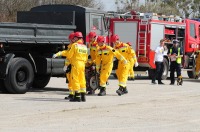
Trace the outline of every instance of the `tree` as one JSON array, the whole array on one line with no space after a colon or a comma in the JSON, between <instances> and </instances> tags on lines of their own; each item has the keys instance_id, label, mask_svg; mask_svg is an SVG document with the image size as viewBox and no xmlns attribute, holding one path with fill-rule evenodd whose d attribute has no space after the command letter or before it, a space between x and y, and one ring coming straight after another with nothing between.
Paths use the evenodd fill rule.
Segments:
<instances>
[{"instance_id":1,"label":"tree","mask_svg":"<svg viewBox=\"0 0 200 132\"><path fill-rule=\"evenodd\" d=\"M128 10L132 9L141 12L152 12L164 14L169 15L178 15L184 18L195 17L200 17L200 0L158 0L155 2L149 1L145 2L145 5L141 5L139 8L139 10L136 8L126 8L129 7L134 7L131 5L136 5L133 3L137 1L135 0L130 1L130 3L126 2L123 7L124 10ZM128 3L128 5L126 4Z\"/></svg>"},{"instance_id":2,"label":"tree","mask_svg":"<svg viewBox=\"0 0 200 132\"><path fill-rule=\"evenodd\" d=\"M97 2L94 0L0 0L0 21L3 22L11 22L16 21L16 17L17 11L27 11L31 9L33 7L41 5L50 4L64 4L79 5L87 7L94 7L99 9L103 9L103 4L101 2Z\"/></svg>"}]
</instances>

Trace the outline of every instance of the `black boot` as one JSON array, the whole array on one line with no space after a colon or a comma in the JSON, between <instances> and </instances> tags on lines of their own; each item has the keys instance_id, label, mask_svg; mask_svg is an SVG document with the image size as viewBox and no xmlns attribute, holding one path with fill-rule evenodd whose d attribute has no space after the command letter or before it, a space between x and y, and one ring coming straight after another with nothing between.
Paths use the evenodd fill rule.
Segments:
<instances>
[{"instance_id":1,"label":"black boot","mask_svg":"<svg viewBox=\"0 0 200 132\"><path fill-rule=\"evenodd\" d=\"M100 91L98 95L99 96L105 96L106 94L106 90L105 89L107 88L103 87L100 87Z\"/></svg>"},{"instance_id":2,"label":"black boot","mask_svg":"<svg viewBox=\"0 0 200 132\"><path fill-rule=\"evenodd\" d=\"M82 102L86 102L86 93L81 93L81 100Z\"/></svg>"},{"instance_id":3,"label":"black boot","mask_svg":"<svg viewBox=\"0 0 200 132\"><path fill-rule=\"evenodd\" d=\"M72 94L68 94L70 95L66 97L63 99L70 100L74 98L74 95Z\"/></svg>"},{"instance_id":4,"label":"black boot","mask_svg":"<svg viewBox=\"0 0 200 132\"><path fill-rule=\"evenodd\" d=\"M121 85L118 90L115 92L120 96L124 94L123 89L124 89Z\"/></svg>"},{"instance_id":5,"label":"black boot","mask_svg":"<svg viewBox=\"0 0 200 132\"><path fill-rule=\"evenodd\" d=\"M123 93L126 94L128 93L128 91L126 87L123 88Z\"/></svg>"},{"instance_id":6,"label":"black boot","mask_svg":"<svg viewBox=\"0 0 200 132\"><path fill-rule=\"evenodd\" d=\"M81 100L80 93L75 92L75 94L74 98L69 100L71 102L81 102Z\"/></svg>"}]
</instances>

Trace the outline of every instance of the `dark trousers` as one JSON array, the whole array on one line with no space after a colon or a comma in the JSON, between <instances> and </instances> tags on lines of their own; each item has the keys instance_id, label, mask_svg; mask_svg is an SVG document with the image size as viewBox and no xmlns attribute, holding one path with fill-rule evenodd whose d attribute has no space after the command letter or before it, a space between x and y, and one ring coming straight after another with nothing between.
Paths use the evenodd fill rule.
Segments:
<instances>
[{"instance_id":1,"label":"dark trousers","mask_svg":"<svg viewBox=\"0 0 200 132\"><path fill-rule=\"evenodd\" d=\"M175 81L174 73L176 70L177 74L177 77L181 76L181 64L179 64L175 61L172 61L170 67L170 77L171 83L174 83Z\"/></svg>"},{"instance_id":2,"label":"dark trousers","mask_svg":"<svg viewBox=\"0 0 200 132\"><path fill-rule=\"evenodd\" d=\"M152 77L152 82L155 82L156 79L158 79L158 82L161 82L161 79L163 71L163 62L156 62L155 61L156 69L153 79Z\"/></svg>"}]
</instances>

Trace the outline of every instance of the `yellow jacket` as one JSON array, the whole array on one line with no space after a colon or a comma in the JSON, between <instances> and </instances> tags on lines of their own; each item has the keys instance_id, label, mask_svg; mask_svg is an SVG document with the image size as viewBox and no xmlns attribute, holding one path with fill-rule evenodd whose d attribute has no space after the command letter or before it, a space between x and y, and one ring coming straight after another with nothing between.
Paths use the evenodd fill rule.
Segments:
<instances>
[{"instance_id":1,"label":"yellow jacket","mask_svg":"<svg viewBox=\"0 0 200 132\"><path fill-rule=\"evenodd\" d=\"M134 56L134 53L132 48L127 44L121 42L119 43L116 45L115 45L114 49L118 51L126 60L130 60L129 59Z\"/></svg>"},{"instance_id":2,"label":"yellow jacket","mask_svg":"<svg viewBox=\"0 0 200 132\"><path fill-rule=\"evenodd\" d=\"M66 57L69 58L70 62L72 65L76 64L76 61L83 61L85 64L87 61L88 56L87 53L87 46L81 42L83 41L81 40L78 41L73 44L72 45L67 51Z\"/></svg>"},{"instance_id":3,"label":"yellow jacket","mask_svg":"<svg viewBox=\"0 0 200 132\"><path fill-rule=\"evenodd\" d=\"M135 51L131 48L131 52L133 53L132 56L130 54L129 58L130 56L129 60L132 59L135 61L133 62L137 62L137 59Z\"/></svg>"},{"instance_id":4,"label":"yellow jacket","mask_svg":"<svg viewBox=\"0 0 200 132\"><path fill-rule=\"evenodd\" d=\"M76 43L70 43L67 47L67 49L59 52L55 54L57 55L55 56L59 56L57 57L62 56L66 57L65 64L66 66L70 64L70 60L71 59L67 58L67 55L70 48L71 50L72 45Z\"/></svg>"},{"instance_id":5,"label":"yellow jacket","mask_svg":"<svg viewBox=\"0 0 200 132\"><path fill-rule=\"evenodd\" d=\"M93 42L91 42L90 45L90 51L91 61L94 61L96 58L97 51L99 47L97 42L95 41Z\"/></svg>"},{"instance_id":6,"label":"yellow jacket","mask_svg":"<svg viewBox=\"0 0 200 132\"><path fill-rule=\"evenodd\" d=\"M120 60L125 60L125 58L117 51L111 47L104 44L103 46L99 47L98 51L97 49L96 62L96 66L97 72L102 64L103 65L104 65L108 64L113 63L113 58L115 57Z\"/></svg>"}]
</instances>

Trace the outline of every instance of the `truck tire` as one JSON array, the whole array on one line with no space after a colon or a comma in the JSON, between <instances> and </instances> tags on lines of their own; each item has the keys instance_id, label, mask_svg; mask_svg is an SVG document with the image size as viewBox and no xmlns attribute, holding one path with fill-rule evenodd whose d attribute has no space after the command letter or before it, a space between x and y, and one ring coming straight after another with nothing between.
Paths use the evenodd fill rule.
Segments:
<instances>
[{"instance_id":1,"label":"truck tire","mask_svg":"<svg viewBox=\"0 0 200 132\"><path fill-rule=\"evenodd\" d=\"M23 94L27 92L30 88L31 87L33 82L34 74L32 66L29 61L23 58L15 58L11 60L10 65L8 69L8 73L5 79L5 83L4 81L5 86L10 93L17 94Z\"/></svg>"},{"instance_id":2,"label":"truck tire","mask_svg":"<svg viewBox=\"0 0 200 132\"><path fill-rule=\"evenodd\" d=\"M33 87L36 88L42 89L43 88L49 83L51 76L52 75L40 75L42 76L39 75L35 77L33 83Z\"/></svg>"},{"instance_id":3,"label":"truck tire","mask_svg":"<svg viewBox=\"0 0 200 132\"><path fill-rule=\"evenodd\" d=\"M167 59L165 58L164 57L163 64L163 69L162 80L166 80L168 76L169 68L169 63Z\"/></svg>"}]
</instances>

